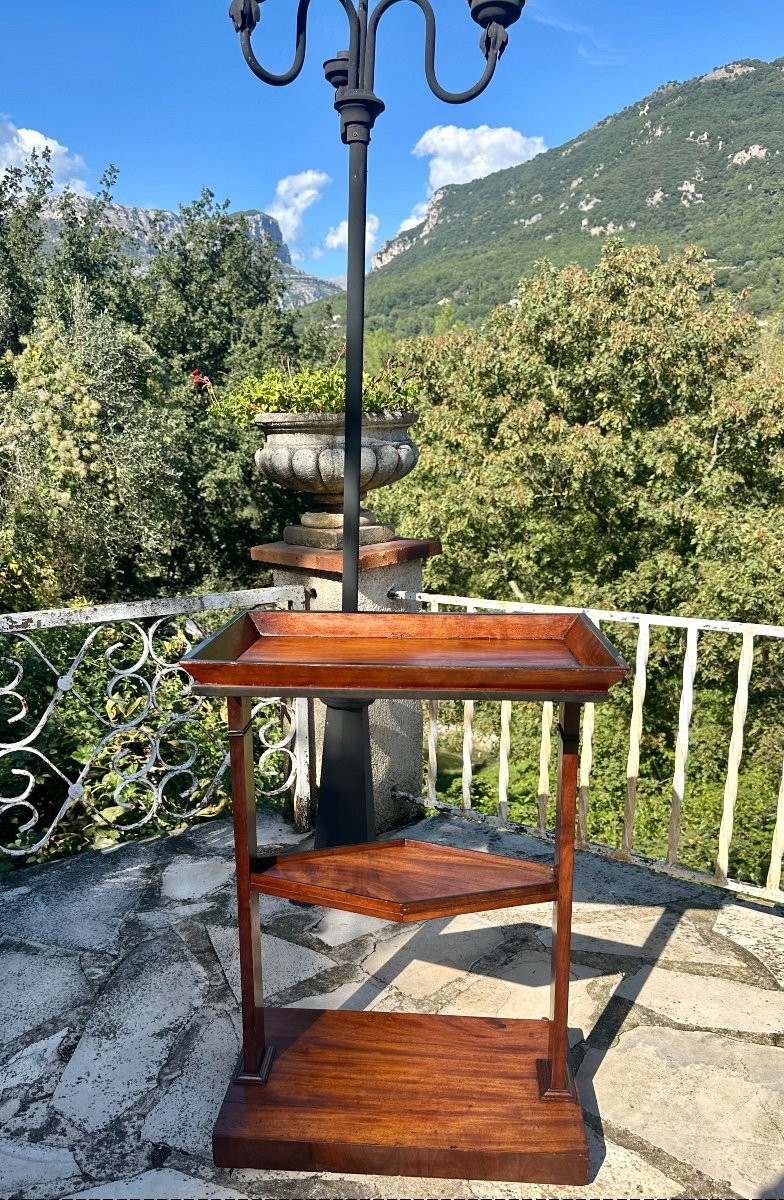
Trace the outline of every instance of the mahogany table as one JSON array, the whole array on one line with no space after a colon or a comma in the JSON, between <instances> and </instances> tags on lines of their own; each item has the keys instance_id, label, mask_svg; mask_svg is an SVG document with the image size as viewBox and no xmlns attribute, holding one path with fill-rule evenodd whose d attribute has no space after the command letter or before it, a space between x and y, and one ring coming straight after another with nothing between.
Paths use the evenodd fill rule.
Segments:
<instances>
[{"instance_id":1,"label":"mahogany table","mask_svg":"<svg viewBox=\"0 0 784 1200\"><path fill-rule=\"evenodd\" d=\"M213 1132L214 1160L221 1166L580 1184L587 1181L588 1155L582 1112L568 1061L568 995L580 709L583 702L602 702L629 668L585 615L433 614L253 612L240 617L193 650L181 664L194 680L194 693L227 696L238 899L243 1049ZM251 697L282 694L371 700L376 697L551 700L560 704L555 850L553 866L402 839L260 858L256 833ZM547 901L554 904L550 1015L541 1021L420 1014L267 1008L263 1004L259 893L405 922Z\"/></svg>"}]
</instances>

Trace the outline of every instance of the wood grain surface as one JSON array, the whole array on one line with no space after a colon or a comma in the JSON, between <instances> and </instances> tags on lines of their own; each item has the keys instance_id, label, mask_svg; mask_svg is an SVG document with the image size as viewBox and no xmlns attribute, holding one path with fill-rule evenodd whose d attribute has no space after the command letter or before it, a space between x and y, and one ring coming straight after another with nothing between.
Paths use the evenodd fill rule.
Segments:
<instances>
[{"instance_id":1,"label":"wood grain surface","mask_svg":"<svg viewBox=\"0 0 784 1200\"><path fill-rule=\"evenodd\" d=\"M556 896L554 871L546 865L407 839L398 839L336 849L275 856L258 860L251 874L251 886L259 892L406 923L424 919L553 900Z\"/></svg>"},{"instance_id":2,"label":"wood grain surface","mask_svg":"<svg viewBox=\"0 0 784 1200\"><path fill-rule=\"evenodd\" d=\"M330 695L352 692L368 696L413 695L530 698L544 695L602 700L629 668L582 614L448 614L261 612L251 612L194 649L181 663L199 687L236 693ZM258 636L249 636L249 625L255 627Z\"/></svg>"},{"instance_id":3,"label":"wood grain surface","mask_svg":"<svg viewBox=\"0 0 784 1200\"><path fill-rule=\"evenodd\" d=\"M253 561L297 569L307 573L316 572L343 577L343 550L318 549L293 545L280 541L252 547L249 555ZM396 565L404 562L421 560L441 554L442 550L441 542L437 539L416 539L396 538L390 541L359 548L359 569L365 571Z\"/></svg>"},{"instance_id":4,"label":"wood grain surface","mask_svg":"<svg viewBox=\"0 0 784 1200\"><path fill-rule=\"evenodd\" d=\"M267 1084L230 1084L216 1124L212 1146L217 1166L345 1172L579 1184L588 1181L588 1155L581 1109L574 1099L555 1104L540 1100L536 1065L547 1053L548 1022L395 1013L273 1009L267 1011L267 1034L277 1053Z\"/></svg>"}]
</instances>

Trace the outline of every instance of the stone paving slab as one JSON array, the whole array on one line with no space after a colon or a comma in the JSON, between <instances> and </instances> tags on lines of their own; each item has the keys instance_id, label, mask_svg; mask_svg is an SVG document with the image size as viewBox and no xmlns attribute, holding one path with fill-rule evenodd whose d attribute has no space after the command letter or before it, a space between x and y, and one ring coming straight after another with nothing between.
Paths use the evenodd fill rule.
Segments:
<instances>
[{"instance_id":1,"label":"stone paving slab","mask_svg":"<svg viewBox=\"0 0 784 1200\"><path fill-rule=\"evenodd\" d=\"M24 873L29 892L13 887L7 894L0 883L0 935L52 946L116 951L120 927L125 917L138 903L149 877L151 861L161 848L161 839L156 839L155 843L137 843L101 852L87 853L61 863L29 868Z\"/></svg>"},{"instance_id":2,"label":"stone paving slab","mask_svg":"<svg viewBox=\"0 0 784 1200\"><path fill-rule=\"evenodd\" d=\"M109 1181L82 1191L71 1193L65 1200L154 1200L247 1200L247 1195L221 1184L215 1184L175 1170L161 1169L144 1172L130 1178Z\"/></svg>"},{"instance_id":3,"label":"stone paving slab","mask_svg":"<svg viewBox=\"0 0 784 1200\"><path fill-rule=\"evenodd\" d=\"M662 962L685 962L724 967L728 961L727 947L718 949L708 943L688 916L665 910L664 906L618 905L579 902L574 905L572 947L574 953L606 954L616 957L650 958ZM548 949L552 943L552 931L548 928L539 933L539 939Z\"/></svg>"},{"instance_id":4,"label":"stone paving slab","mask_svg":"<svg viewBox=\"0 0 784 1200\"><path fill-rule=\"evenodd\" d=\"M780 986L784 987L784 913L780 908L774 911L733 901L723 905L719 912L714 925L714 932L751 952L763 964Z\"/></svg>"},{"instance_id":5,"label":"stone paving slab","mask_svg":"<svg viewBox=\"0 0 784 1200\"><path fill-rule=\"evenodd\" d=\"M36 944L15 948L3 947L0 951L2 966L0 973L0 1045L13 1045L16 1040L27 1035L40 1026L93 1001L93 992L82 970L78 956L50 951Z\"/></svg>"},{"instance_id":6,"label":"stone paving slab","mask_svg":"<svg viewBox=\"0 0 784 1200\"><path fill-rule=\"evenodd\" d=\"M67 1033L67 1029L62 1029L49 1037L41 1040L19 1051L4 1063L0 1069L0 1092L36 1082L53 1063L59 1047Z\"/></svg>"},{"instance_id":7,"label":"stone paving slab","mask_svg":"<svg viewBox=\"0 0 784 1200\"><path fill-rule=\"evenodd\" d=\"M393 984L398 991L415 1001L426 999L448 984L455 982L498 947L503 940L503 934L472 913L448 919L440 919L418 924L392 926L391 934L379 939L375 947L361 962L362 970L386 984Z\"/></svg>"},{"instance_id":8,"label":"stone paving slab","mask_svg":"<svg viewBox=\"0 0 784 1200\"><path fill-rule=\"evenodd\" d=\"M98 999L80 1041L61 1078L51 1103L57 1111L89 1132L103 1128L145 1096L157 1083L158 1073L167 1059L174 1040L203 999L206 987L204 972L174 933L168 932L137 946L118 968Z\"/></svg>"},{"instance_id":9,"label":"stone paving slab","mask_svg":"<svg viewBox=\"0 0 784 1200\"><path fill-rule=\"evenodd\" d=\"M193 854L197 856L221 853L231 862L234 853L232 821L229 816L186 829L174 835L177 846L177 853ZM265 808L257 811L257 828L259 849L263 852L276 850L275 848L305 844L314 835L300 833L275 810Z\"/></svg>"},{"instance_id":10,"label":"stone paving slab","mask_svg":"<svg viewBox=\"0 0 784 1200\"><path fill-rule=\"evenodd\" d=\"M43 1143L22 1144L0 1137L0 1187L3 1195L18 1195L30 1200L48 1200L81 1178L80 1169L72 1153L66 1148L49 1146Z\"/></svg>"},{"instance_id":11,"label":"stone paving slab","mask_svg":"<svg viewBox=\"0 0 784 1200\"><path fill-rule=\"evenodd\" d=\"M0 921L14 936L0 945L0 1061L0 1177L11 1200L170 1198L379 1198L615 1198L784 1196L784 1050L781 1046L782 918L770 911L631 865L579 854L570 1038L589 1121L592 1179L585 1188L464 1181L219 1170L211 1163L210 1130L239 1046L238 982L231 825L221 820L179 834L18 873L0 889ZM261 898L266 997L307 1007L384 1008L537 1016L546 1013L550 904L402 926ZM547 860L553 849L540 841L454 817L421 820L405 834L446 844ZM308 843L271 813L260 816L260 842L269 849Z\"/></svg>"},{"instance_id":12,"label":"stone paving slab","mask_svg":"<svg viewBox=\"0 0 784 1200\"><path fill-rule=\"evenodd\" d=\"M199 859L184 854L168 865L163 872L161 884L161 898L184 901L199 900L228 883L234 876L234 866L232 862L222 858Z\"/></svg>"},{"instance_id":13,"label":"stone paving slab","mask_svg":"<svg viewBox=\"0 0 784 1200\"><path fill-rule=\"evenodd\" d=\"M577 1076L584 1105L608 1124L630 1132L685 1164L730 1187L738 1196L752 1198L769 1195L781 1180L784 1158L784 1050L709 1033L642 1026L623 1034L610 1054L590 1049Z\"/></svg>"},{"instance_id":14,"label":"stone paving slab","mask_svg":"<svg viewBox=\"0 0 784 1200\"><path fill-rule=\"evenodd\" d=\"M513 1019L542 1019L549 1013L550 955L524 952L516 956L514 964L498 969L494 973L461 989L456 997L438 1011L448 1015L480 1016L484 1015ZM570 972L569 1017L569 1039L573 1045L588 1037L604 1007L604 997L592 995L591 987L597 980L606 984L605 991L609 991L614 983L620 982L620 975L607 976L600 970L575 964Z\"/></svg>"},{"instance_id":15,"label":"stone paving slab","mask_svg":"<svg viewBox=\"0 0 784 1200\"><path fill-rule=\"evenodd\" d=\"M341 946L371 934L377 935L390 928L391 923L382 919L338 910L319 910L319 918L308 929L318 940L331 947Z\"/></svg>"},{"instance_id":16,"label":"stone paving slab","mask_svg":"<svg viewBox=\"0 0 784 1200\"><path fill-rule=\"evenodd\" d=\"M327 956L294 943L284 941L277 937L268 934L263 938L262 957L263 991L266 999L335 966L335 961ZM232 991L239 1004L240 998L240 976L239 953L236 929L210 924L208 933Z\"/></svg>"},{"instance_id":17,"label":"stone paving slab","mask_svg":"<svg viewBox=\"0 0 784 1200\"><path fill-rule=\"evenodd\" d=\"M363 1011L373 1009L386 990L378 980L362 975L354 978L335 989L321 993L305 996L291 1002L290 1007L300 1008Z\"/></svg>"},{"instance_id":18,"label":"stone paving slab","mask_svg":"<svg viewBox=\"0 0 784 1200\"><path fill-rule=\"evenodd\" d=\"M693 1028L718 1029L734 1032L781 1035L784 1031L784 991L777 989L768 990L731 980L654 967L645 968L623 981L617 988L615 994L653 1011L678 1024Z\"/></svg>"},{"instance_id":19,"label":"stone paving slab","mask_svg":"<svg viewBox=\"0 0 784 1200\"><path fill-rule=\"evenodd\" d=\"M204 1158L210 1157L212 1130L226 1090L227 1082L237 1062L241 1044L229 1015L208 1011L195 1017L185 1035L187 1048L182 1050L178 1065L181 1072L146 1118L142 1130L142 1137L154 1143L161 1143Z\"/></svg>"},{"instance_id":20,"label":"stone paving slab","mask_svg":"<svg viewBox=\"0 0 784 1200\"><path fill-rule=\"evenodd\" d=\"M512 834L507 831L494 828L478 821L465 820L457 821L450 818L435 817L423 819L406 827L404 831L397 830L383 836L390 838L404 836L410 839L423 840L442 845L475 850L529 859L553 859L553 847L540 839L524 834Z\"/></svg>"}]
</instances>

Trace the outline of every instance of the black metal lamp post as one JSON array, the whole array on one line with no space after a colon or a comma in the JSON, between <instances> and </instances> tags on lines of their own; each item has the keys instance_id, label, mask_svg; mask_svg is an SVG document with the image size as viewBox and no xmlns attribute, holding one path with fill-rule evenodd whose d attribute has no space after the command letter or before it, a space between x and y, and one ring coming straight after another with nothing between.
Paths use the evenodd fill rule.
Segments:
<instances>
[{"instance_id":1,"label":"black metal lamp post","mask_svg":"<svg viewBox=\"0 0 784 1200\"><path fill-rule=\"evenodd\" d=\"M335 89L335 107L340 115L341 140L349 147L349 194L348 217L345 433L342 611L358 611L361 447L367 194L367 150L373 125L386 106L374 93L376 41L380 19L400 0L378 0L372 12L368 11L369 0L339 0L349 22L349 47L324 63L325 78ZM374 836L372 788L370 773L367 702L328 705L316 843L317 847L371 840ZM424 75L432 92L445 103L462 104L479 96L488 86L508 40L506 28L520 18L526 0L468 0L471 16L482 28L480 48L487 62L480 79L472 88L460 93L447 92L437 81L435 69L436 19L429 0L415 0L425 19ZM250 69L262 82L275 86L287 85L297 78L305 62L309 0L298 0L294 59L289 70L278 75L268 71L257 61L250 38L260 19L260 0L232 0L229 14L240 37L243 54Z\"/></svg>"}]
</instances>

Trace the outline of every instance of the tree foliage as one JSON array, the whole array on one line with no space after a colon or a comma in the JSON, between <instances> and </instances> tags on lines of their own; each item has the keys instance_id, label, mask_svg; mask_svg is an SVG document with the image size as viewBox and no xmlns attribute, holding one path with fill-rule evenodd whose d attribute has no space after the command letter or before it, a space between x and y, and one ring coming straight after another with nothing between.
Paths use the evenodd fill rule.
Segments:
<instances>
[{"instance_id":1,"label":"tree foliage","mask_svg":"<svg viewBox=\"0 0 784 1200\"><path fill-rule=\"evenodd\" d=\"M724 293L718 292L697 248L665 260L657 249L611 242L594 272L545 264L520 286L517 301L496 309L484 326L411 343L411 362L423 380L422 416L416 430L422 453L420 467L388 496L398 518L409 531L441 536L446 552L429 566L430 582L440 589L512 599L516 594L542 601L773 621L780 617L784 578L778 547L784 522L784 372L761 359L757 323Z\"/></svg>"},{"instance_id":2,"label":"tree foliage","mask_svg":"<svg viewBox=\"0 0 784 1200\"><path fill-rule=\"evenodd\" d=\"M61 298L66 314L41 314L17 357L7 364L13 384L6 401L0 441L0 505L6 548L16 562L40 561L46 555L48 584L45 598L53 602L73 596L93 596L145 587L145 577L156 573L158 563L169 549L169 525L175 506L177 478L170 461L170 439L161 401L154 354L136 334L96 307L87 284L77 277Z\"/></svg>"},{"instance_id":3,"label":"tree foliage","mask_svg":"<svg viewBox=\"0 0 784 1200\"><path fill-rule=\"evenodd\" d=\"M0 177L0 607L13 609L64 603L78 596L97 601L259 578L248 557L249 545L274 537L293 513L292 497L263 487L252 469L256 435L219 421L208 410L208 399L192 384L191 371L208 372L216 380L310 363L334 336L312 321L306 325L281 307L281 285L274 245L250 238L246 223L207 193L182 210L182 227L171 237L161 225L156 234L156 254L147 270L134 246L113 226L111 206L116 170L109 167L96 197L55 194L46 154Z\"/></svg>"},{"instance_id":4,"label":"tree foliage","mask_svg":"<svg viewBox=\"0 0 784 1200\"><path fill-rule=\"evenodd\" d=\"M769 63L753 59L687 82L667 84L573 139L517 166L441 190L427 223L402 235L412 245L368 277L367 297L370 325L393 330L399 337L432 331L448 300L459 319L482 320L494 306L513 297L518 282L546 254L559 268L574 262L592 270L613 231L641 244L657 244L665 255L699 242L713 262L718 282L738 295L749 292L744 304L756 314L768 316L781 306L784 269L781 235L784 188L784 59Z\"/></svg>"},{"instance_id":5,"label":"tree foliage","mask_svg":"<svg viewBox=\"0 0 784 1200\"><path fill-rule=\"evenodd\" d=\"M32 155L25 170L18 167L8 168L0 174L0 350L17 351L21 345L21 339L32 327L44 279L42 251L44 240L44 230L41 218L43 203L52 186L48 154Z\"/></svg>"},{"instance_id":6,"label":"tree foliage","mask_svg":"<svg viewBox=\"0 0 784 1200\"><path fill-rule=\"evenodd\" d=\"M284 360L296 358L298 347L292 315L281 311L281 284L275 250L271 240L251 241L242 215L230 215L227 204L218 204L206 189L199 199L182 209L183 227L168 239L160 229L154 241L155 257L138 285L145 332L164 360L175 370L185 372L198 368L213 377L236 368L258 374Z\"/></svg>"}]
</instances>

